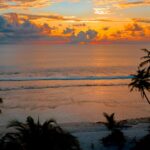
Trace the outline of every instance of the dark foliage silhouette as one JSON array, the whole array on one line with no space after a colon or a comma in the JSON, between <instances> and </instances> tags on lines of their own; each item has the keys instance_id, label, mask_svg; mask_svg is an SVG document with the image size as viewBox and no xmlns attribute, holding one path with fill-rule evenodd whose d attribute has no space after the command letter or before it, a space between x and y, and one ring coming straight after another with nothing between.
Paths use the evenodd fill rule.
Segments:
<instances>
[{"instance_id":1,"label":"dark foliage silhouette","mask_svg":"<svg viewBox=\"0 0 150 150\"><path fill-rule=\"evenodd\" d=\"M142 97L144 98L144 96L149 104L150 104L150 101L146 94L146 90L147 91L149 92L150 88L150 78L149 73L144 70L146 69L141 69L143 70L139 70L138 69L137 74L131 76L133 76L131 83L129 85L131 91L135 90L134 89L139 91L140 92Z\"/></svg>"},{"instance_id":2,"label":"dark foliage silhouette","mask_svg":"<svg viewBox=\"0 0 150 150\"><path fill-rule=\"evenodd\" d=\"M103 113L104 117L106 118L106 122L102 123L109 129L107 130L114 130L118 128L121 128L120 122L117 122L115 119L115 113L110 114L110 115L106 113Z\"/></svg>"},{"instance_id":3,"label":"dark foliage silhouette","mask_svg":"<svg viewBox=\"0 0 150 150\"><path fill-rule=\"evenodd\" d=\"M0 103L3 103L3 99L1 97L0 99Z\"/></svg>"},{"instance_id":4,"label":"dark foliage silhouette","mask_svg":"<svg viewBox=\"0 0 150 150\"><path fill-rule=\"evenodd\" d=\"M105 147L115 146L120 150L122 149L126 141L123 132L119 129L123 126L120 124L121 123L116 121L114 116L116 115L113 113L109 115L106 113L104 113L104 116L106 119L108 121L103 124L112 132L109 135L101 139L102 142Z\"/></svg>"},{"instance_id":5,"label":"dark foliage silhouette","mask_svg":"<svg viewBox=\"0 0 150 150\"><path fill-rule=\"evenodd\" d=\"M111 134L110 134L107 136L103 138L102 137L102 142L105 147L109 147L112 146L110 147L114 146L118 148L118 150L121 150L123 147L126 141L125 137L123 133L123 132L118 129L116 129L112 131Z\"/></svg>"},{"instance_id":6,"label":"dark foliage silhouette","mask_svg":"<svg viewBox=\"0 0 150 150\"><path fill-rule=\"evenodd\" d=\"M145 60L141 62L139 66L139 68L143 68L143 67L147 69L147 73L148 72L150 71L150 51L147 49L141 49L147 54L140 59L144 59Z\"/></svg>"},{"instance_id":7,"label":"dark foliage silhouette","mask_svg":"<svg viewBox=\"0 0 150 150\"><path fill-rule=\"evenodd\" d=\"M133 150L150 150L150 134L149 134L145 136L137 142L136 143L134 147L135 148L130 149Z\"/></svg>"},{"instance_id":8,"label":"dark foliage silhouette","mask_svg":"<svg viewBox=\"0 0 150 150\"><path fill-rule=\"evenodd\" d=\"M141 94L142 98L145 98L150 105L150 101L146 93L147 91L149 94L150 90L150 51L146 49L143 49L144 53L145 51L147 55L141 58L146 60L143 60L145 61L141 62L136 73L137 74L131 75L134 77L131 79L131 83L129 84L130 90L131 91L135 90L134 89L139 91Z\"/></svg>"},{"instance_id":9,"label":"dark foliage silhouette","mask_svg":"<svg viewBox=\"0 0 150 150\"><path fill-rule=\"evenodd\" d=\"M53 120L52 119L47 121L42 124L41 124L39 120L36 122L35 123L32 117L27 117L26 123L22 123L18 121L12 121L9 125L8 127L10 128L11 127L15 128L16 132L7 134L2 138L0 143L1 147L0 149L3 150L12 150L12 146L14 150L80 150L80 147L77 139L69 133L65 131Z\"/></svg>"},{"instance_id":10,"label":"dark foliage silhouette","mask_svg":"<svg viewBox=\"0 0 150 150\"><path fill-rule=\"evenodd\" d=\"M3 102L3 99L1 97L0 99L0 104L4 103ZM2 111L0 108L0 113L1 115Z\"/></svg>"}]
</instances>

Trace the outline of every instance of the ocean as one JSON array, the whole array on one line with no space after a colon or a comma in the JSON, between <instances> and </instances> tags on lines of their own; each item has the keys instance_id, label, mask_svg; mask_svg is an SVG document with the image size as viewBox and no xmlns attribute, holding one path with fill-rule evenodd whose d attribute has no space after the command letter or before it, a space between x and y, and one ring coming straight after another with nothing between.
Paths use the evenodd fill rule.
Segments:
<instances>
[{"instance_id":1,"label":"ocean","mask_svg":"<svg viewBox=\"0 0 150 150\"><path fill-rule=\"evenodd\" d=\"M82 122L89 122L104 121L103 112L111 113L116 112L116 119L125 119L143 117L149 116L150 112L149 106L145 100L141 98L140 94L136 91L131 93L128 85L130 82L133 74L135 73L143 53L140 49L145 48L150 48L150 44L140 45L142 44L128 44L92 45L30 45L11 45L0 45L0 95L3 99L3 103L0 106L1 111L2 109L2 114L0 114L0 125L2 125L13 119L25 120L26 116L30 115L37 119L38 118L43 121L50 118L54 118L59 122L63 123Z\"/></svg>"}]
</instances>

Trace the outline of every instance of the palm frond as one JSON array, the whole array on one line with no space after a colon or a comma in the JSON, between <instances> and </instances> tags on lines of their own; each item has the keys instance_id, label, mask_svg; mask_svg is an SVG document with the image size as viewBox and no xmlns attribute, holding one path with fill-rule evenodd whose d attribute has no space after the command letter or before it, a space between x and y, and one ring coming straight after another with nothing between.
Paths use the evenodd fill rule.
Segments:
<instances>
[{"instance_id":1,"label":"palm frond","mask_svg":"<svg viewBox=\"0 0 150 150\"><path fill-rule=\"evenodd\" d=\"M114 115L115 117L115 113L110 114L110 115L106 113L103 113L104 117L106 118L106 122L103 124L110 130L114 130L118 125L118 123L116 121Z\"/></svg>"},{"instance_id":2,"label":"palm frond","mask_svg":"<svg viewBox=\"0 0 150 150\"><path fill-rule=\"evenodd\" d=\"M148 49L144 48L145 49L140 49L143 51L148 54L150 54L150 51Z\"/></svg>"},{"instance_id":3,"label":"palm frond","mask_svg":"<svg viewBox=\"0 0 150 150\"><path fill-rule=\"evenodd\" d=\"M140 58L146 60L144 61L139 64L139 68L143 67L150 64L150 51L147 49L142 49L146 54L147 55Z\"/></svg>"},{"instance_id":4,"label":"palm frond","mask_svg":"<svg viewBox=\"0 0 150 150\"><path fill-rule=\"evenodd\" d=\"M21 150L28 150L41 149L62 150L80 150L80 148L78 140L72 135L61 128L54 119L52 119L45 121L42 125L40 122L38 117L38 119L36 123L33 118L29 116L27 118L25 123L20 122L15 120L10 122L11 123L7 126L9 127L13 127L17 130L14 131L14 133L10 133L6 135L3 141L6 143L6 142L11 145L12 143L17 144L14 146L21 146Z\"/></svg>"},{"instance_id":5,"label":"palm frond","mask_svg":"<svg viewBox=\"0 0 150 150\"><path fill-rule=\"evenodd\" d=\"M30 116L28 116L26 121L27 125L31 128L34 128L35 127L35 123L33 118Z\"/></svg>"},{"instance_id":6,"label":"palm frond","mask_svg":"<svg viewBox=\"0 0 150 150\"><path fill-rule=\"evenodd\" d=\"M139 91L142 97L142 98L146 98L146 99L148 102L149 104L149 101L147 95L145 94L145 90L149 91L150 89L150 76L149 71L146 70L146 68L142 69L138 69L137 73L134 75L132 75L133 79L132 77L131 82L128 86L130 87L130 91L137 90Z\"/></svg>"},{"instance_id":7,"label":"palm frond","mask_svg":"<svg viewBox=\"0 0 150 150\"><path fill-rule=\"evenodd\" d=\"M10 122L7 126L7 128L15 127L16 128L26 128L24 123L20 123L22 122L15 120L14 120L10 121Z\"/></svg>"},{"instance_id":8,"label":"palm frond","mask_svg":"<svg viewBox=\"0 0 150 150\"><path fill-rule=\"evenodd\" d=\"M147 65L148 64L150 64L150 59L146 60L140 63L139 66L139 67L143 67Z\"/></svg>"}]
</instances>

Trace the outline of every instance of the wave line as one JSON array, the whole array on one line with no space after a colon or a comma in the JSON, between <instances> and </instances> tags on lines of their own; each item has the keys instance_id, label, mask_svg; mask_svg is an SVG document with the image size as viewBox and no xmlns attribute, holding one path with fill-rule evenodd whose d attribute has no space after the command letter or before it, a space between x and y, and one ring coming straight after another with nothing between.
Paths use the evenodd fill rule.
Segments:
<instances>
[{"instance_id":1,"label":"wave line","mask_svg":"<svg viewBox=\"0 0 150 150\"><path fill-rule=\"evenodd\" d=\"M12 81L35 81L50 80L48 81L53 80L114 80L121 79L125 80L128 79L132 79L133 76L129 76L131 75L127 76L78 76L62 77L23 77L7 78L0 78L0 81L6 81L4 82L9 81L11 82Z\"/></svg>"}]
</instances>

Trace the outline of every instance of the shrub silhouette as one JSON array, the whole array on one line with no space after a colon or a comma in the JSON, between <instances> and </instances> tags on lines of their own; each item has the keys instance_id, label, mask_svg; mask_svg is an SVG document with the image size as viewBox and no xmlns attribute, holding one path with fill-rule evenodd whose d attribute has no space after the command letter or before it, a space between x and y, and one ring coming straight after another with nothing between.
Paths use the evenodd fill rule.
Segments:
<instances>
[{"instance_id":1,"label":"shrub silhouette","mask_svg":"<svg viewBox=\"0 0 150 150\"><path fill-rule=\"evenodd\" d=\"M123 133L119 128L123 127L119 124L121 123L116 121L114 115L116 114L112 113L113 114L109 115L106 113L104 113L104 116L106 119L108 121L103 124L112 132L109 135L101 139L102 142L105 147L115 146L120 150L122 149L125 143L126 142L125 137Z\"/></svg>"},{"instance_id":2,"label":"shrub silhouette","mask_svg":"<svg viewBox=\"0 0 150 150\"><path fill-rule=\"evenodd\" d=\"M122 132L118 129L116 129L112 131L111 134L110 134L107 136L103 138L102 137L102 142L105 147L114 146L115 146L120 150L122 149L124 145L126 140L124 135L123 132Z\"/></svg>"},{"instance_id":3,"label":"shrub silhouette","mask_svg":"<svg viewBox=\"0 0 150 150\"><path fill-rule=\"evenodd\" d=\"M1 140L1 147L0 149L5 150L13 150L11 149L18 150L80 150L80 147L77 139L69 133L65 131L59 126L58 125L55 120L51 120L53 119L47 121L42 124L39 121L39 120L35 123L32 117L27 117L26 123L22 123L18 121L12 121L9 125L8 127L12 127L16 129L16 132L6 134Z\"/></svg>"},{"instance_id":4,"label":"shrub silhouette","mask_svg":"<svg viewBox=\"0 0 150 150\"><path fill-rule=\"evenodd\" d=\"M133 150L150 150L150 134L149 134L145 136L137 142L136 143L134 147L135 148L130 149Z\"/></svg>"}]
</instances>

